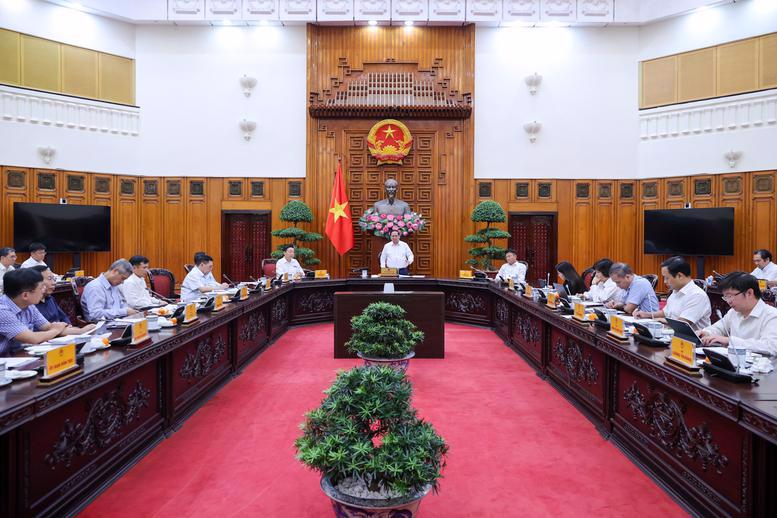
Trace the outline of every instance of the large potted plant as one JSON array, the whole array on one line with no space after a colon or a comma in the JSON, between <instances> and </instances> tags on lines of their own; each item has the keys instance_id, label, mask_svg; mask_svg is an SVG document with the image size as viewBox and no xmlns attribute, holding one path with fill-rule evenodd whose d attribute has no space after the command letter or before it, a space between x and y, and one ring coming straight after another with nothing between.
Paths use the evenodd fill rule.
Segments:
<instances>
[{"instance_id":1,"label":"large potted plant","mask_svg":"<svg viewBox=\"0 0 777 518\"><path fill-rule=\"evenodd\" d=\"M309 223L313 221L313 214L309 206L303 202L298 200L291 200L281 209L280 218L283 221L292 223L292 226L270 232L274 236L283 238L284 242L271 254L273 258L279 259L283 257L284 252L284 248L290 241L295 248L295 257L302 265L309 266L320 264L320 260L316 258L313 250L298 243L317 241L322 239L322 235L314 232L309 232L297 226L300 222Z\"/></svg>"},{"instance_id":2,"label":"large potted plant","mask_svg":"<svg viewBox=\"0 0 777 518\"><path fill-rule=\"evenodd\" d=\"M494 270L493 260L504 258L506 248L494 245L493 240L510 238L512 236L506 231L492 227L492 223L501 223L506 221L506 215L500 204L491 200L481 201L473 210L470 219L475 222L485 222L486 226L465 237L465 242L474 243L482 246L476 246L470 249L469 254L474 257L465 262L473 266L480 265L482 269L490 272Z\"/></svg>"},{"instance_id":3,"label":"large potted plant","mask_svg":"<svg viewBox=\"0 0 777 518\"><path fill-rule=\"evenodd\" d=\"M351 318L351 325L353 334L346 344L347 349L363 359L365 365L383 365L402 370L406 370L410 360L415 354L413 348L424 339L424 333L416 328L412 322L404 318L406 311L398 305L385 302L376 302L368 305L361 314Z\"/></svg>"},{"instance_id":4,"label":"large potted plant","mask_svg":"<svg viewBox=\"0 0 777 518\"><path fill-rule=\"evenodd\" d=\"M410 518L416 516L421 499L431 490L437 491L448 446L430 424L419 418L411 405L412 386L403 372L386 367L362 367L340 372L319 407L309 412L302 426L303 434L296 440L297 458L305 465L321 473L321 488L330 497L336 517L397 517Z\"/></svg>"}]
</instances>

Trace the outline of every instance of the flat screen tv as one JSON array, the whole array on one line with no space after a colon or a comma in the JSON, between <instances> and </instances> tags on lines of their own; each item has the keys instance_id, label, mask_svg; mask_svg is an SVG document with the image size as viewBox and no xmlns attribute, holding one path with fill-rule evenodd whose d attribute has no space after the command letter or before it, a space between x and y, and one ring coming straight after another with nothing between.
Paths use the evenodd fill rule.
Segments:
<instances>
[{"instance_id":1,"label":"flat screen tv","mask_svg":"<svg viewBox=\"0 0 777 518\"><path fill-rule=\"evenodd\" d=\"M19 251L27 251L31 242L42 242L50 252L78 252L111 251L111 218L110 207L106 206L30 203L16 202L14 206L14 246Z\"/></svg>"},{"instance_id":2,"label":"flat screen tv","mask_svg":"<svg viewBox=\"0 0 777 518\"><path fill-rule=\"evenodd\" d=\"M644 210L644 253L695 256L711 256L734 255L734 209L729 206L719 208L709 208L662 210Z\"/></svg>"}]
</instances>

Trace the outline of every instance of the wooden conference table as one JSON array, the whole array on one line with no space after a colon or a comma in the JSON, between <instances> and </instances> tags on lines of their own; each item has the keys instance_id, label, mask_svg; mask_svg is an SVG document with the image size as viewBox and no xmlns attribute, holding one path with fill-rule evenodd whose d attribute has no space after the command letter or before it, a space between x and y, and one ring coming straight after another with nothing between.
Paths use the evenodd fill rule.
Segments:
<instances>
[{"instance_id":1,"label":"wooden conference table","mask_svg":"<svg viewBox=\"0 0 777 518\"><path fill-rule=\"evenodd\" d=\"M759 385L738 385L708 377L693 379L662 364L668 352L630 343L622 345L595 330L573 322L540 305L487 283L426 278L393 280L396 290L444 292L446 321L488 326L594 423L603 436L613 442L694 513L709 516L777 516L777 372L763 376ZM50 388L38 388L35 381L17 381L0 391L0 516L66 515L75 512L175 429L217 389L239 373L245 365L291 325L333 320L334 292L379 291L383 280L344 279L327 281L307 280L232 304L219 313L201 317L199 324L156 333L151 344L139 349L113 348L87 356L83 374Z\"/></svg>"}]
</instances>

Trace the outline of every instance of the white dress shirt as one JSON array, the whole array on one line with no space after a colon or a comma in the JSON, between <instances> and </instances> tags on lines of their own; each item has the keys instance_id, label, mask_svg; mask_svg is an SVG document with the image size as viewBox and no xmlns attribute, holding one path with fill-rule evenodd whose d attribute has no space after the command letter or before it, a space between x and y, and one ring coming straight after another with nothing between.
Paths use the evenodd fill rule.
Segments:
<instances>
[{"instance_id":1,"label":"white dress shirt","mask_svg":"<svg viewBox=\"0 0 777 518\"><path fill-rule=\"evenodd\" d=\"M13 265L8 265L10 266L6 267L1 264L0 265L0 295L4 294L3 293L3 277L7 272L11 271L15 270L14 269Z\"/></svg>"},{"instance_id":2,"label":"white dress shirt","mask_svg":"<svg viewBox=\"0 0 777 518\"><path fill-rule=\"evenodd\" d=\"M43 261L37 261L31 257L30 257L22 263L20 268L30 268L36 266L47 266L47 264Z\"/></svg>"},{"instance_id":3,"label":"white dress shirt","mask_svg":"<svg viewBox=\"0 0 777 518\"><path fill-rule=\"evenodd\" d=\"M588 292L583 295L585 299L600 303L605 303L611 301L618 303L622 302L625 294L625 290L620 289L613 280L608 277L604 283L596 284L592 284Z\"/></svg>"},{"instance_id":4,"label":"white dress shirt","mask_svg":"<svg viewBox=\"0 0 777 518\"><path fill-rule=\"evenodd\" d=\"M151 306L161 305L161 301L151 296L148 290L144 279L134 273L122 283L119 288L128 306L134 309L138 309Z\"/></svg>"},{"instance_id":5,"label":"white dress shirt","mask_svg":"<svg viewBox=\"0 0 777 518\"><path fill-rule=\"evenodd\" d=\"M777 266L774 262L770 261L763 269L756 267L751 274L757 279L761 279L771 281L777 280Z\"/></svg>"},{"instance_id":6,"label":"white dress shirt","mask_svg":"<svg viewBox=\"0 0 777 518\"><path fill-rule=\"evenodd\" d=\"M285 257L280 259L276 263L276 277L281 277L284 273L288 273L289 280L296 274L299 274L300 276L304 276L304 272L301 266L297 260L293 258L289 262Z\"/></svg>"},{"instance_id":7,"label":"white dress shirt","mask_svg":"<svg viewBox=\"0 0 777 518\"><path fill-rule=\"evenodd\" d=\"M220 289L220 284L216 281L211 272L205 275L201 272L199 268L195 266L186 276L181 286L181 300L184 302L190 302L198 299L202 294L199 290L200 287L210 286L216 289Z\"/></svg>"},{"instance_id":8,"label":"white dress shirt","mask_svg":"<svg viewBox=\"0 0 777 518\"><path fill-rule=\"evenodd\" d=\"M414 260L414 256L408 245L401 240L396 244L390 241L384 247L380 255L380 263L382 268L407 268Z\"/></svg>"},{"instance_id":9,"label":"white dress shirt","mask_svg":"<svg viewBox=\"0 0 777 518\"><path fill-rule=\"evenodd\" d=\"M525 278L527 271L527 266L517 261L511 265L506 262L501 266L496 276L496 279L500 279L506 282L510 277L516 282L525 282Z\"/></svg>"},{"instance_id":10,"label":"white dress shirt","mask_svg":"<svg viewBox=\"0 0 777 518\"><path fill-rule=\"evenodd\" d=\"M746 318L732 309L727 312L721 320L702 330L713 335L726 336L730 338L729 345L736 347L743 347L755 351L766 352L772 355L777 355L777 309L766 304L763 300L759 300L750 313Z\"/></svg>"},{"instance_id":11,"label":"white dress shirt","mask_svg":"<svg viewBox=\"0 0 777 518\"><path fill-rule=\"evenodd\" d=\"M668 298L666 305L663 310L665 317L673 319L682 319L688 321L694 330L698 330L710 326L711 305L707 293L692 281L686 284L681 290L672 292Z\"/></svg>"}]
</instances>

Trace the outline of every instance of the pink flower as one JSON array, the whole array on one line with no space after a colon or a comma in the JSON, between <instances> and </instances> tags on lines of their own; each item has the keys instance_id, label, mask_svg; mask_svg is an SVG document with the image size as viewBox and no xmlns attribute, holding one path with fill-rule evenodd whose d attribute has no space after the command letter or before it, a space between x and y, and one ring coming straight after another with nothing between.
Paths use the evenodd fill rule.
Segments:
<instances>
[{"instance_id":1,"label":"pink flower","mask_svg":"<svg viewBox=\"0 0 777 518\"><path fill-rule=\"evenodd\" d=\"M405 227L405 223L403 221L399 221L397 225L400 227Z\"/></svg>"},{"instance_id":2,"label":"pink flower","mask_svg":"<svg viewBox=\"0 0 777 518\"><path fill-rule=\"evenodd\" d=\"M379 221L379 220L378 216L374 215L373 215L370 217L371 221L375 222Z\"/></svg>"},{"instance_id":3,"label":"pink flower","mask_svg":"<svg viewBox=\"0 0 777 518\"><path fill-rule=\"evenodd\" d=\"M408 234L409 233L405 231L401 234L404 236L407 236Z\"/></svg>"},{"instance_id":4,"label":"pink flower","mask_svg":"<svg viewBox=\"0 0 777 518\"><path fill-rule=\"evenodd\" d=\"M375 228L379 230L382 229L383 226L379 223L378 222L375 226Z\"/></svg>"},{"instance_id":5,"label":"pink flower","mask_svg":"<svg viewBox=\"0 0 777 518\"><path fill-rule=\"evenodd\" d=\"M381 214L380 217L384 219L386 218L386 214Z\"/></svg>"},{"instance_id":6,"label":"pink flower","mask_svg":"<svg viewBox=\"0 0 777 518\"><path fill-rule=\"evenodd\" d=\"M413 224L412 227L415 231L416 230L419 228L419 225L417 224Z\"/></svg>"},{"instance_id":7,"label":"pink flower","mask_svg":"<svg viewBox=\"0 0 777 518\"><path fill-rule=\"evenodd\" d=\"M387 217L388 220L392 220L394 219L394 215L389 214Z\"/></svg>"},{"instance_id":8,"label":"pink flower","mask_svg":"<svg viewBox=\"0 0 777 518\"><path fill-rule=\"evenodd\" d=\"M391 223L386 223L385 228L390 229L394 227L395 226Z\"/></svg>"}]
</instances>

